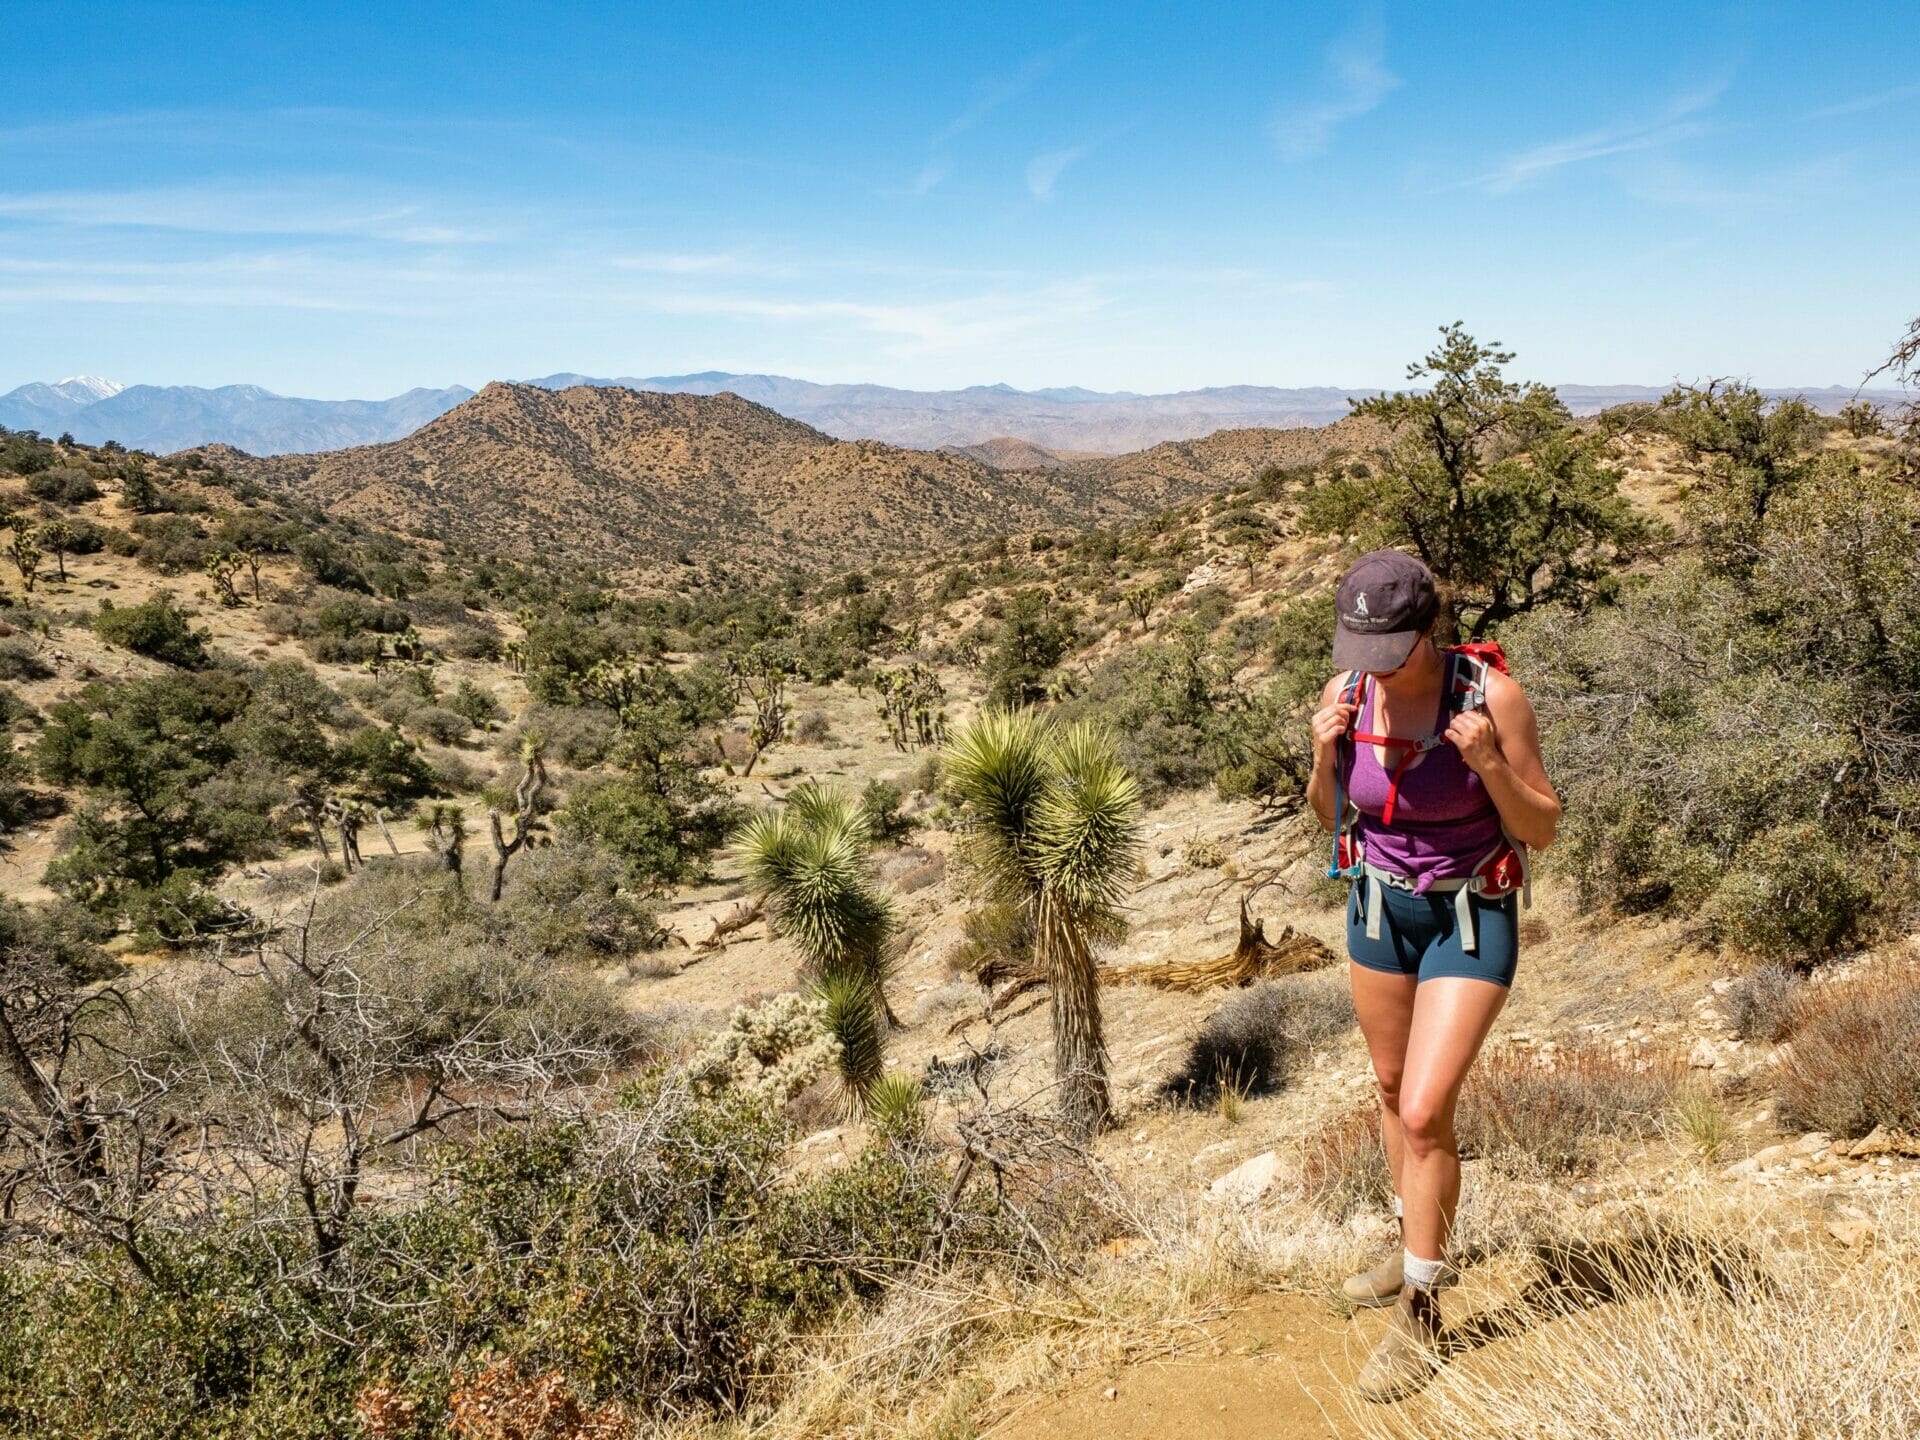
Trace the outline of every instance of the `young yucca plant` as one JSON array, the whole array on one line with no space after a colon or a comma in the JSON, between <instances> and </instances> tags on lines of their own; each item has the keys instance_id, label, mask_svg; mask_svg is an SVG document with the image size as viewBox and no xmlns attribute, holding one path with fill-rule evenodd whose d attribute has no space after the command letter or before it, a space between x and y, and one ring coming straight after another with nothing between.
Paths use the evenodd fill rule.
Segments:
<instances>
[{"instance_id":1,"label":"young yucca plant","mask_svg":"<svg viewBox=\"0 0 1920 1440\"><path fill-rule=\"evenodd\" d=\"M898 1071L887 1071L869 1087L866 1100L867 1117L874 1129L887 1137L905 1141L919 1138L926 1130L925 1090L917 1078Z\"/></svg>"},{"instance_id":2,"label":"young yucca plant","mask_svg":"<svg viewBox=\"0 0 1920 1440\"><path fill-rule=\"evenodd\" d=\"M785 809L756 816L742 828L737 841L752 886L767 899L773 926L798 946L806 973L829 1004L829 1030L841 1043L841 1071L850 1109L862 1108L868 1087L883 1066L886 1028L893 1020L884 992L894 964L895 912L889 899L870 885L863 864L870 841L866 818L851 795L809 783L794 790Z\"/></svg>"},{"instance_id":3,"label":"young yucca plant","mask_svg":"<svg viewBox=\"0 0 1920 1440\"><path fill-rule=\"evenodd\" d=\"M795 791L786 809L754 816L742 829L737 840L752 886L768 899L774 925L797 944L809 973L818 978L838 973L858 974L880 987L886 980L896 919L891 902L870 885L863 864L869 843L865 820L851 798L810 784Z\"/></svg>"},{"instance_id":4,"label":"young yucca plant","mask_svg":"<svg viewBox=\"0 0 1920 1440\"><path fill-rule=\"evenodd\" d=\"M838 971L821 977L815 984L813 992L825 1001L824 1029L838 1044L843 1099L849 1114L869 1109L876 1086L885 1078L885 1052L881 1013L871 984L865 977Z\"/></svg>"},{"instance_id":5,"label":"young yucca plant","mask_svg":"<svg viewBox=\"0 0 1920 1440\"><path fill-rule=\"evenodd\" d=\"M1109 732L1089 723L1063 727L1029 709L989 709L948 746L942 763L948 791L962 812L958 854L980 879L988 901L1024 906L1033 916L1036 958L1051 988L1056 1073L1064 1118L1079 1134L1092 1135L1111 1111L1094 947L1125 933L1119 906L1133 880L1139 849L1139 784L1118 760Z\"/></svg>"}]
</instances>

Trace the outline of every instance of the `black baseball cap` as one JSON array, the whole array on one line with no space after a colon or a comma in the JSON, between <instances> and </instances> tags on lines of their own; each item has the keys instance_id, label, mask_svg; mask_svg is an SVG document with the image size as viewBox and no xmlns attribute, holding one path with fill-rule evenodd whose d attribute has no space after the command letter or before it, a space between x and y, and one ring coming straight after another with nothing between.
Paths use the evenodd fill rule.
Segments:
<instances>
[{"instance_id":1,"label":"black baseball cap","mask_svg":"<svg viewBox=\"0 0 1920 1440\"><path fill-rule=\"evenodd\" d=\"M1342 577L1336 595L1336 628L1333 649L1334 664L1341 669L1381 673L1395 670L1405 663L1417 642L1438 616L1438 594L1432 573L1419 559L1396 550L1382 549L1361 556Z\"/></svg>"}]
</instances>

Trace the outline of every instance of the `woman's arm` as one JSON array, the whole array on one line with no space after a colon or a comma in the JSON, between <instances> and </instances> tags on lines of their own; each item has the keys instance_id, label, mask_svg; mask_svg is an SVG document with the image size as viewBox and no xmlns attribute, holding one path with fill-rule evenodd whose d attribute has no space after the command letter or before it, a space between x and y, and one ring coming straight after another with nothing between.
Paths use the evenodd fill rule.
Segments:
<instances>
[{"instance_id":1,"label":"woman's arm","mask_svg":"<svg viewBox=\"0 0 1920 1440\"><path fill-rule=\"evenodd\" d=\"M1323 687L1320 707L1312 718L1313 762L1307 789L1307 798L1324 828L1333 830L1337 823L1334 807L1337 770L1337 742L1349 727L1358 706L1352 703L1341 704L1338 698L1344 684L1345 676L1336 676Z\"/></svg>"},{"instance_id":2,"label":"woman's arm","mask_svg":"<svg viewBox=\"0 0 1920 1440\"><path fill-rule=\"evenodd\" d=\"M1480 776L1510 836L1533 849L1544 849L1554 840L1562 808L1543 764L1536 716L1521 687L1506 674L1488 670L1486 709L1457 714L1445 732L1468 766Z\"/></svg>"}]
</instances>

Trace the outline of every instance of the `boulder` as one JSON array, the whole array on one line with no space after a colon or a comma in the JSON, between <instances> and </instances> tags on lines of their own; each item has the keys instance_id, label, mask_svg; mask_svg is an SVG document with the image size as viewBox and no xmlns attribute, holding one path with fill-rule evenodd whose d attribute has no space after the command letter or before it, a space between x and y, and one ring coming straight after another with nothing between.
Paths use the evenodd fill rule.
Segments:
<instances>
[{"instance_id":1,"label":"boulder","mask_svg":"<svg viewBox=\"0 0 1920 1440\"><path fill-rule=\"evenodd\" d=\"M1276 1151L1266 1151L1249 1159L1214 1181L1209 1190L1209 1199L1219 1202L1246 1205L1256 1201L1272 1187L1279 1175L1281 1162Z\"/></svg>"}]
</instances>

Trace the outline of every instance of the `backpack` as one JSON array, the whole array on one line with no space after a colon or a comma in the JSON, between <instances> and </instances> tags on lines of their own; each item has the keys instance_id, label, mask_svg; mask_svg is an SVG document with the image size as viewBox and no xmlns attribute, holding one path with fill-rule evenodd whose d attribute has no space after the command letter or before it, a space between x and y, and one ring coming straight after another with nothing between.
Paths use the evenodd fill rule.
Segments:
<instances>
[{"instance_id":1,"label":"backpack","mask_svg":"<svg viewBox=\"0 0 1920 1440\"><path fill-rule=\"evenodd\" d=\"M1530 882L1524 845L1503 833L1500 843L1481 858L1468 878L1454 882L1437 882L1432 889L1457 889L1464 949L1475 949L1468 895L1497 899L1519 888L1530 907ZM1485 708L1488 671L1511 672L1499 642L1488 641L1445 647L1444 710L1451 715ZM1335 830L1328 878L1369 878L1367 934L1378 939L1380 873L1369 868L1357 827L1359 812L1344 795L1341 764L1335 763ZM1400 779L1413 757L1447 743L1442 732L1416 740L1351 731L1341 738L1350 744L1373 744L1402 751L1390 772L1388 795L1380 823L1391 824ZM1339 693L1339 704L1358 703L1367 677L1355 670L1347 676Z\"/></svg>"}]
</instances>

